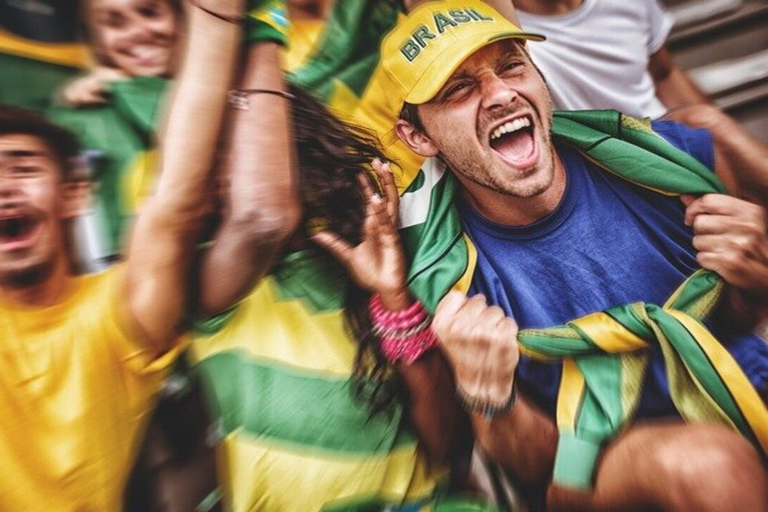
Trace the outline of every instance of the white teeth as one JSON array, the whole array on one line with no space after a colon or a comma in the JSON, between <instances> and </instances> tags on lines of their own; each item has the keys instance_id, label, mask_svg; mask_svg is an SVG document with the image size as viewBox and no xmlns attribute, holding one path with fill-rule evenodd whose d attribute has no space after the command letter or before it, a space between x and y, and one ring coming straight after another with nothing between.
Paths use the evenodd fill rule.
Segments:
<instances>
[{"instance_id":1,"label":"white teeth","mask_svg":"<svg viewBox=\"0 0 768 512\"><path fill-rule=\"evenodd\" d=\"M491 140L498 139L501 135L514 132L523 128L530 126L530 119L527 117L521 117L508 122L498 127L492 132L491 136Z\"/></svg>"}]
</instances>

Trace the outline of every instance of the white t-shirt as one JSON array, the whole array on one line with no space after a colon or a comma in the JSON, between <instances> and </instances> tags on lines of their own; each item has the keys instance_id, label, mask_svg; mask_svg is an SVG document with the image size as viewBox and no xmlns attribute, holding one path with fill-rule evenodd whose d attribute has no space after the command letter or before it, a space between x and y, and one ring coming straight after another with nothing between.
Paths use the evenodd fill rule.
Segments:
<instances>
[{"instance_id":1,"label":"white t-shirt","mask_svg":"<svg viewBox=\"0 0 768 512\"><path fill-rule=\"evenodd\" d=\"M655 88L648 70L649 57L663 46L673 23L672 17L663 11L656 0L585 0L581 6L565 15L548 16L534 15L518 10L518 18L524 30L545 35L548 39L543 42L531 42L527 45L534 61L546 77L556 109L596 109L612 108L637 117L649 116L654 118L663 114L665 109L655 95Z\"/></svg>"}]
</instances>

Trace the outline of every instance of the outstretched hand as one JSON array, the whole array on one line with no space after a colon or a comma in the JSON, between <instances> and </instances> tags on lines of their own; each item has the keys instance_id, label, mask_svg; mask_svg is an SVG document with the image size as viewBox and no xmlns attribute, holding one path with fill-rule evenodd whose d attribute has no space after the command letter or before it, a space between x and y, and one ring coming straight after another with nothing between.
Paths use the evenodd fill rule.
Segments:
<instances>
[{"instance_id":1,"label":"outstretched hand","mask_svg":"<svg viewBox=\"0 0 768 512\"><path fill-rule=\"evenodd\" d=\"M399 218L399 198L389 164L374 160L372 166L379 180L384 198L380 196L374 190L367 176L361 172L359 176L360 185L366 201L366 214L362 230L362 242L354 247L337 234L330 231L324 231L312 236L313 241L333 254L346 268L353 280L361 287L372 293L378 293L387 309L400 310L412 303L406 285L406 263L397 230Z\"/></svg>"}]
</instances>

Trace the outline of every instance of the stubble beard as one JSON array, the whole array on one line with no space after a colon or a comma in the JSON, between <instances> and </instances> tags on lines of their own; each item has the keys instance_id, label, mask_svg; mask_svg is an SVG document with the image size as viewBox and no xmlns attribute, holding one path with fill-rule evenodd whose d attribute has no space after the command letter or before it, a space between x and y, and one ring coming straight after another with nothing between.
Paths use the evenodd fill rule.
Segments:
<instances>
[{"instance_id":1,"label":"stubble beard","mask_svg":"<svg viewBox=\"0 0 768 512\"><path fill-rule=\"evenodd\" d=\"M16 290L27 288L41 284L52 275L54 267L54 262L53 258L48 258L43 261L31 264L23 268L4 271L0 271L0 286Z\"/></svg>"}]
</instances>

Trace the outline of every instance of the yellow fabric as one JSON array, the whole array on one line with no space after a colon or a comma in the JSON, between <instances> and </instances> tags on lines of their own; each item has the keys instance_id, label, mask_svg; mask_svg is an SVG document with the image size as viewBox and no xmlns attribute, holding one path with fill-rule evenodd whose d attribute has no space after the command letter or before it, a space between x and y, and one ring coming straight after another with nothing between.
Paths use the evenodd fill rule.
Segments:
<instances>
[{"instance_id":1,"label":"yellow fabric","mask_svg":"<svg viewBox=\"0 0 768 512\"><path fill-rule=\"evenodd\" d=\"M298 20L292 20L292 24L289 31L289 48L283 52L283 66L286 71L292 72L301 67L304 63L311 55L316 43L324 28L325 22L318 20L312 20L300 19Z\"/></svg>"},{"instance_id":2,"label":"yellow fabric","mask_svg":"<svg viewBox=\"0 0 768 512\"><path fill-rule=\"evenodd\" d=\"M490 42L510 38L541 41L545 37L535 34L525 33L481 0L454 0L442 2L426 2L415 9L394 28L384 39L381 47L382 67L385 71L384 77L389 101L401 107L403 103L422 104L432 99L447 80L466 58Z\"/></svg>"},{"instance_id":3,"label":"yellow fabric","mask_svg":"<svg viewBox=\"0 0 768 512\"><path fill-rule=\"evenodd\" d=\"M231 497L230 505L233 511L314 511L322 503L331 506L362 496L373 495L396 502L403 498L416 499L431 495L435 486L435 474L430 471L415 445L404 446L388 454L378 455L365 454L360 457L336 457L332 459L323 454L302 453L277 445L271 445L260 439L238 433L227 437L219 451L220 462L230 477L225 483L225 495Z\"/></svg>"},{"instance_id":4,"label":"yellow fabric","mask_svg":"<svg viewBox=\"0 0 768 512\"><path fill-rule=\"evenodd\" d=\"M561 430L571 432L575 431L577 413L580 407L585 387L585 378L572 358L565 358L563 361L563 368L556 414L557 422Z\"/></svg>"},{"instance_id":5,"label":"yellow fabric","mask_svg":"<svg viewBox=\"0 0 768 512\"><path fill-rule=\"evenodd\" d=\"M334 88L328 103L329 108L336 116L372 130L379 138L387 158L396 164L392 169L400 193L412 183L425 159L417 155L398 139L394 129L399 113L399 107L395 110L387 97L391 92L386 91L382 67L378 65L359 99L342 81L335 81ZM289 49L283 53L284 67L287 71L293 71L302 66L311 55L325 27L325 22L314 20L297 20L292 24Z\"/></svg>"},{"instance_id":6,"label":"yellow fabric","mask_svg":"<svg viewBox=\"0 0 768 512\"><path fill-rule=\"evenodd\" d=\"M390 453L352 455L272 441L268 438L257 438L243 429L237 429L226 437L217 447L218 469L226 503L234 511L317 511L321 505L365 495L377 495L397 502L431 496L439 480L447 476L447 468L427 466L426 458L415 442L402 444ZM190 348L190 356L196 364L222 351L245 354L254 361L278 365L287 371L320 378L350 378L356 352L356 342L350 338L344 326L343 309L317 313L304 298L290 299L281 297L274 276L267 276L239 305L225 325L213 335L197 337Z\"/></svg>"},{"instance_id":7,"label":"yellow fabric","mask_svg":"<svg viewBox=\"0 0 768 512\"><path fill-rule=\"evenodd\" d=\"M5 302L0 303L0 455L2 467L0 475L0 508L5 512L24 511L116 511L121 509L122 494L145 423L153 405L153 396L162 381L163 370L172 359L173 353L156 360L146 344L127 329L119 288L121 272L119 267L102 274L71 279L63 300L58 304L44 309L24 309Z\"/></svg>"},{"instance_id":8,"label":"yellow fabric","mask_svg":"<svg viewBox=\"0 0 768 512\"><path fill-rule=\"evenodd\" d=\"M313 313L299 300L279 300L273 276L263 279L251 295L239 305L232 319L215 335L196 339L191 351L193 357L197 362L221 351L234 350L246 353L256 359L276 361L324 375L344 377L350 375L356 349L355 344L346 334L342 310L319 313ZM247 342L253 337L256 328L258 333L258 343Z\"/></svg>"},{"instance_id":9,"label":"yellow fabric","mask_svg":"<svg viewBox=\"0 0 768 512\"><path fill-rule=\"evenodd\" d=\"M768 453L768 411L757 392L726 348L721 345L703 325L684 313L678 311L670 310L670 315L674 316L685 328L695 336L701 347L718 370L724 382L747 421L753 428L763 451Z\"/></svg>"},{"instance_id":10,"label":"yellow fabric","mask_svg":"<svg viewBox=\"0 0 768 512\"><path fill-rule=\"evenodd\" d=\"M569 325L575 326L586 334L586 336L606 352L613 353L626 353L644 349L648 347L648 343L637 336L607 314L602 312L597 312L569 322Z\"/></svg>"},{"instance_id":11,"label":"yellow fabric","mask_svg":"<svg viewBox=\"0 0 768 512\"><path fill-rule=\"evenodd\" d=\"M80 43L48 43L26 39L0 29L0 52L66 66L86 68L92 65L92 60L87 45Z\"/></svg>"}]
</instances>

